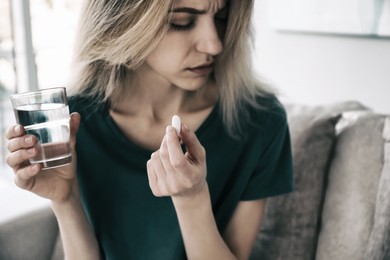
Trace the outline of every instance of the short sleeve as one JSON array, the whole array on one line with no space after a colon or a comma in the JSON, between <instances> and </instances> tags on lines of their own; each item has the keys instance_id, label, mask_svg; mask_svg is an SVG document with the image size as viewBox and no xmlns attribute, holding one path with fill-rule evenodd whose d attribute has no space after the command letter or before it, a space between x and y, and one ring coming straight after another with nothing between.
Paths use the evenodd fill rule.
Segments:
<instances>
[{"instance_id":1,"label":"short sleeve","mask_svg":"<svg viewBox=\"0 0 390 260\"><path fill-rule=\"evenodd\" d=\"M254 200L279 195L293 191L293 171L292 158L290 134L286 118L283 118L282 122L276 130L276 133L260 158L252 174L241 198L241 200Z\"/></svg>"}]
</instances>

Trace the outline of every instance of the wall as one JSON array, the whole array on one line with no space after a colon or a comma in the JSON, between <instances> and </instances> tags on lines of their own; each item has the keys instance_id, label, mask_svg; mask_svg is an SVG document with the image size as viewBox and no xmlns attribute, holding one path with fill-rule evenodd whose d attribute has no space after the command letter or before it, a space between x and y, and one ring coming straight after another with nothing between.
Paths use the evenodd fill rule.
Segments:
<instances>
[{"instance_id":1,"label":"wall","mask_svg":"<svg viewBox=\"0 0 390 260\"><path fill-rule=\"evenodd\" d=\"M358 37L295 33L276 31L271 25L268 17L270 0L256 0L255 5L256 51L254 64L260 75L280 90L284 99L294 102L298 102L306 104L325 104L345 100L357 100L379 112L390 114L390 39L379 39Z\"/></svg>"}]
</instances>

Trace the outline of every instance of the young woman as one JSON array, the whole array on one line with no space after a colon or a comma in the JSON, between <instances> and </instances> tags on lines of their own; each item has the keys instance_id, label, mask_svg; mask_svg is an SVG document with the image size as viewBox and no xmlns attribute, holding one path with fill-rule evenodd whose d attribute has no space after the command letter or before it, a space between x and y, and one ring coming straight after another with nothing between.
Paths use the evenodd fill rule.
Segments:
<instances>
[{"instance_id":1,"label":"young woman","mask_svg":"<svg viewBox=\"0 0 390 260\"><path fill-rule=\"evenodd\" d=\"M230 259L248 259L259 229L266 198L292 191L292 174L290 142L285 112L271 91L256 81L252 73L250 55L250 22L254 1L248 0L172 0L168 1L150 0L87 0L82 13L75 58L77 69L70 99L73 160L71 164L60 168L41 171L41 165L30 165L27 160L35 155L37 140L34 136L26 135L22 126L11 126L7 132L10 154L7 161L15 173L15 184L51 200L53 210L57 218L67 259ZM183 123L178 135L170 124L174 114L179 115Z\"/></svg>"}]
</instances>

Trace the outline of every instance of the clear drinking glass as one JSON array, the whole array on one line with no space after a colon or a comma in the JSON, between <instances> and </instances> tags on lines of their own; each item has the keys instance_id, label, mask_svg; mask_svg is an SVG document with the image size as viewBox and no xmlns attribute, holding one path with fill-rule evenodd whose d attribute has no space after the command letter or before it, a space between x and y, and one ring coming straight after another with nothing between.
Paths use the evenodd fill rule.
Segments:
<instances>
[{"instance_id":1,"label":"clear drinking glass","mask_svg":"<svg viewBox=\"0 0 390 260\"><path fill-rule=\"evenodd\" d=\"M41 163L44 169L54 168L71 163L70 134L69 124L70 120L68 102L65 88L52 88L50 89L44 89L36 91L12 95L10 98L12 103L17 123L23 126L28 134L36 136L39 141L37 145L37 154L34 158L30 159L30 163Z\"/></svg>"}]
</instances>

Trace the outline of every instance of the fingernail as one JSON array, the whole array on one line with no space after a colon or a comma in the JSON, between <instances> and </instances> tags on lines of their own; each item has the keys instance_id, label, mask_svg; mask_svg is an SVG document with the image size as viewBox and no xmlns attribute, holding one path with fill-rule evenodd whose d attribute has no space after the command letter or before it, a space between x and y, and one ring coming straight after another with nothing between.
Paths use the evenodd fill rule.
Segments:
<instances>
[{"instance_id":1,"label":"fingernail","mask_svg":"<svg viewBox=\"0 0 390 260\"><path fill-rule=\"evenodd\" d=\"M14 129L15 133L20 134L21 132L21 126L19 125L15 126Z\"/></svg>"},{"instance_id":2,"label":"fingernail","mask_svg":"<svg viewBox=\"0 0 390 260\"><path fill-rule=\"evenodd\" d=\"M29 154L33 154L34 152L34 147L27 150L28 155Z\"/></svg>"},{"instance_id":3,"label":"fingernail","mask_svg":"<svg viewBox=\"0 0 390 260\"><path fill-rule=\"evenodd\" d=\"M171 126L169 126L166 128L166 132L169 133L173 133L173 131L175 131L173 127Z\"/></svg>"},{"instance_id":4,"label":"fingernail","mask_svg":"<svg viewBox=\"0 0 390 260\"><path fill-rule=\"evenodd\" d=\"M28 144L31 144L32 142L32 137L30 136L25 138L25 142Z\"/></svg>"}]
</instances>

